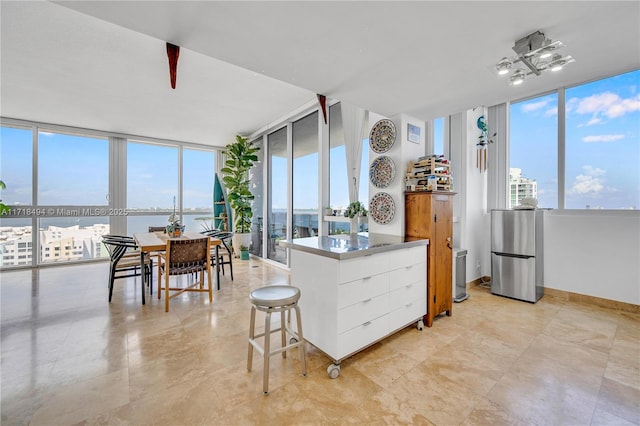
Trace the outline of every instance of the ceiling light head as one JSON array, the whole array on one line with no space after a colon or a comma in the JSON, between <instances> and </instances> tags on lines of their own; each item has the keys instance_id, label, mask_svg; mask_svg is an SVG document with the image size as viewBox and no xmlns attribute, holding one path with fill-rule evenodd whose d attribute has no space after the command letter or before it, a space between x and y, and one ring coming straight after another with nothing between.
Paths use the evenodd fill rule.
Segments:
<instances>
[{"instance_id":1,"label":"ceiling light head","mask_svg":"<svg viewBox=\"0 0 640 426\"><path fill-rule=\"evenodd\" d=\"M547 68L554 72L560 71L566 64L574 61L574 59L570 56L564 56L564 57L557 53L555 54L554 54L551 60L547 66Z\"/></svg>"},{"instance_id":2,"label":"ceiling light head","mask_svg":"<svg viewBox=\"0 0 640 426\"><path fill-rule=\"evenodd\" d=\"M499 75L507 75L510 70L512 66L512 63L508 58L504 57L496 64L496 68L497 70Z\"/></svg>"},{"instance_id":3,"label":"ceiling light head","mask_svg":"<svg viewBox=\"0 0 640 426\"><path fill-rule=\"evenodd\" d=\"M510 84L516 86L514 85L519 85L523 83L526 75L524 71L522 69L518 69L511 75L510 80Z\"/></svg>"},{"instance_id":4,"label":"ceiling light head","mask_svg":"<svg viewBox=\"0 0 640 426\"><path fill-rule=\"evenodd\" d=\"M553 41L550 39L546 39L543 46L537 53L540 59L545 59L551 57L554 52L559 49L565 46L562 42L558 41Z\"/></svg>"}]
</instances>

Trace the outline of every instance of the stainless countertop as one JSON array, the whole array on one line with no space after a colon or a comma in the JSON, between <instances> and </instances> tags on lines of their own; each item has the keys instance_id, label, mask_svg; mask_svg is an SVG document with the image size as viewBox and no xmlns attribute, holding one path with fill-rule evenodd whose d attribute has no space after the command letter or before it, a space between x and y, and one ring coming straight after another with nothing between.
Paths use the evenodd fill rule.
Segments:
<instances>
[{"instance_id":1,"label":"stainless countertop","mask_svg":"<svg viewBox=\"0 0 640 426\"><path fill-rule=\"evenodd\" d=\"M344 234L329 236L300 238L292 240L283 240L278 243L285 247L339 260L355 258L368 255L419 246L429 244L429 239L423 239L408 241L403 237L380 234L364 233L345 235Z\"/></svg>"}]
</instances>

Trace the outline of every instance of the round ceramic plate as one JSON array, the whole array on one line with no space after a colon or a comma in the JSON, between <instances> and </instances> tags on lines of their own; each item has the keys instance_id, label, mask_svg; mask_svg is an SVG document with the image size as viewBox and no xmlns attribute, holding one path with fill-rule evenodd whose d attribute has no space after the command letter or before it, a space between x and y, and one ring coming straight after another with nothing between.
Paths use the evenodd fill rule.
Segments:
<instances>
[{"instance_id":1,"label":"round ceramic plate","mask_svg":"<svg viewBox=\"0 0 640 426\"><path fill-rule=\"evenodd\" d=\"M383 224L388 224L393 219L395 212L395 204L392 197L387 193L379 192L372 197L369 203L369 215L376 223Z\"/></svg>"},{"instance_id":2,"label":"round ceramic plate","mask_svg":"<svg viewBox=\"0 0 640 426\"><path fill-rule=\"evenodd\" d=\"M394 144L396 137L396 131L395 126L391 120L383 119L375 123L371 130L369 139L371 148L375 153L383 153L388 151Z\"/></svg>"},{"instance_id":3,"label":"round ceramic plate","mask_svg":"<svg viewBox=\"0 0 640 426\"><path fill-rule=\"evenodd\" d=\"M378 188L385 188L392 182L395 177L396 170L395 169L395 165L392 159L387 156L380 156L373 161L370 167L369 174L371 183Z\"/></svg>"}]
</instances>

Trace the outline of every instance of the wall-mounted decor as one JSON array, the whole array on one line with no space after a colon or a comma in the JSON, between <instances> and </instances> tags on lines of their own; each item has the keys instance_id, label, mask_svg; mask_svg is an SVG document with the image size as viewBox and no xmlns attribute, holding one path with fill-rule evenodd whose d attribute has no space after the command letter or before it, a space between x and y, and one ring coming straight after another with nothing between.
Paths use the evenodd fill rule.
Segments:
<instances>
[{"instance_id":1,"label":"wall-mounted decor","mask_svg":"<svg viewBox=\"0 0 640 426\"><path fill-rule=\"evenodd\" d=\"M382 119L375 123L371 130L369 139L370 141L370 146L373 151L377 153L383 153L388 151L392 147L395 142L396 136L396 129L394 123L390 120L386 119Z\"/></svg>"},{"instance_id":2,"label":"wall-mounted decor","mask_svg":"<svg viewBox=\"0 0 640 426\"><path fill-rule=\"evenodd\" d=\"M373 161L370 167L369 174L371 183L377 188L386 188L394 180L396 171L395 164L391 158L387 156L380 156Z\"/></svg>"},{"instance_id":3,"label":"wall-mounted decor","mask_svg":"<svg viewBox=\"0 0 640 426\"><path fill-rule=\"evenodd\" d=\"M395 204L392 197L387 193L379 192L372 197L369 203L369 215L377 224L388 224L393 219L395 212Z\"/></svg>"},{"instance_id":4,"label":"wall-mounted decor","mask_svg":"<svg viewBox=\"0 0 640 426\"><path fill-rule=\"evenodd\" d=\"M409 124L407 124L407 138L409 142L418 143L420 142L420 137L421 131L420 127L415 125Z\"/></svg>"}]
</instances>

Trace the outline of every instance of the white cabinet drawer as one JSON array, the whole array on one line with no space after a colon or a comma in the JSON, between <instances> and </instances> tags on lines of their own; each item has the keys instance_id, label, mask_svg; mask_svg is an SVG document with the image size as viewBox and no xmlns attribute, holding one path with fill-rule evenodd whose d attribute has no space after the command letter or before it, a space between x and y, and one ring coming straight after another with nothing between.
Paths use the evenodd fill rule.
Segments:
<instances>
[{"instance_id":1,"label":"white cabinet drawer","mask_svg":"<svg viewBox=\"0 0 640 426\"><path fill-rule=\"evenodd\" d=\"M401 268L417 263L426 262L426 246L420 246L402 250L396 250L388 252L388 265L390 270Z\"/></svg>"},{"instance_id":2,"label":"white cabinet drawer","mask_svg":"<svg viewBox=\"0 0 640 426\"><path fill-rule=\"evenodd\" d=\"M389 289L389 277L388 273L385 273L363 278L358 280L338 285L338 309L343 308L373 297L388 293Z\"/></svg>"},{"instance_id":3,"label":"white cabinet drawer","mask_svg":"<svg viewBox=\"0 0 640 426\"><path fill-rule=\"evenodd\" d=\"M368 322L360 325L342 334L338 335L338 349L337 360L353 353L361 349L386 336L389 330L388 321L388 315L384 315Z\"/></svg>"},{"instance_id":4,"label":"white cabinet drawer","mask_svg":"<svg viewBox=\"0 0 640 426\"><path fill-rule=\"evenodd\" d=\"M413 282L420 281L426 286L426 263L423 259L422 263L414 264L390 271L389 276L390 291Z\"/></svg>"},{"instance_id":5,"label":"white cabinet drawer","mask_svg":"<svg viewBox=\"0 0 640 426\"><path fill-rule=\"evenodd\" d=\"M389 309L388 300L389 302L389 293L365 300L339 310L337 325L338 333L342 333L353 328L361 325L378 317L388 313Z\"/></svg>"},{"instance_id":6,"label":"white cabinet drawer","mask_svg":"<svg viewBox=\"0 0 640 426\"><path fill-rule=\"evenodd\" d=\"M388 262L386 254L377 254L373 255L344 260L339 263L338 279L338 283L344 283L379 274L388 271Z\"/></svg>"},{"instance_id":7,"label":"white cabinet drawer","mask_svg":"<svg viewBox=\"0 0 640 426\"><path fill-rule=\"evenodd\" d=\"M412 322L422 318L426 313L426 297L408 302L399 308L391 311L389 315L389 332L393 332L403 327Z\"/></svg>"},{"instance_id":8,"label":"white cabinet drawer","mask_svg":"<svg viewBox=\"0 0 640 426\"><path fill-rule=\"evenodd\" d=\"M423 299L426 301L426 285L422 282L417 281L406 285L390 292L389 299L389 309L394 310L414 300Z\"/></svg>"}]
</instances>

